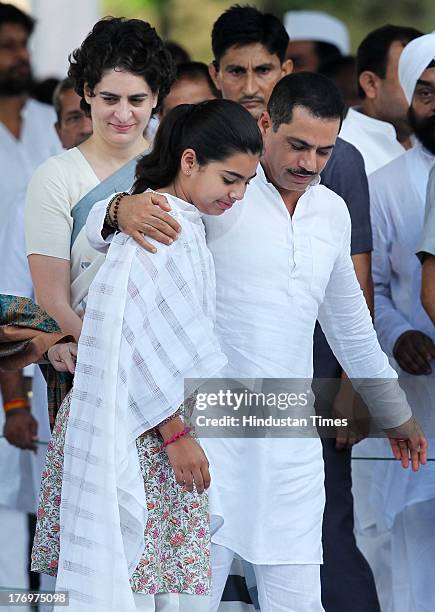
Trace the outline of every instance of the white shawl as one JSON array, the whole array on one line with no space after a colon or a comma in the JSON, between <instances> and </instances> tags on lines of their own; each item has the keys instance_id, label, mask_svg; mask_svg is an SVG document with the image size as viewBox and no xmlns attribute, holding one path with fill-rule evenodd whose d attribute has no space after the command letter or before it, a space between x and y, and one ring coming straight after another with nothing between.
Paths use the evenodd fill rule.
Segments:
<instances>
[{"instance_id":1,"label":"white shawl","mask_svg":"<svg viewBox=\"0 0 435 612\"><path fill-rule=\"evenodd\" d=\"M56 589L70 591L70 611L115 612L133 612L135 607L129 582L144 549L143 531L147 518L145 493L135 443L136 438L175 412L184 399L184 378L206 378L217 374L226 362L214 333L215 299L214 261L206 246L204 227L197 209L176 197L168 196L173 215L182 225L181 237L169 247L159 244L157 254L150 255L124 234L117 235L112 242L106 259L90 288L79 347L70 416L66 435L61 510L60 555Z\"/></svg>"}]
</instances>

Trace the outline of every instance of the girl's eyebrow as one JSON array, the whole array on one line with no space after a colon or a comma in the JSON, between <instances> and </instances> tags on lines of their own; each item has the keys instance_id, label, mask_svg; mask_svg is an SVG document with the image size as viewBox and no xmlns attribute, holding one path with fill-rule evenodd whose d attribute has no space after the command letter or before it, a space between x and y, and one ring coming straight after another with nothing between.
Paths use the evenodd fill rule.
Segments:
<instances>
[{"instance_id":1,"label":"girl's eyebrow","mask_svg":"<svg viewBox=\"0 0 435 612\"><path fill-rule=\"evenodd\" d=\"M242 175L233 171L228 170L224 170L224 172L233 176L236 178L243 179L245 179L246 178ZM249 178L248 180L252 180L256 175L256 173L250 177Z\"/></svg>"}]
</instances>

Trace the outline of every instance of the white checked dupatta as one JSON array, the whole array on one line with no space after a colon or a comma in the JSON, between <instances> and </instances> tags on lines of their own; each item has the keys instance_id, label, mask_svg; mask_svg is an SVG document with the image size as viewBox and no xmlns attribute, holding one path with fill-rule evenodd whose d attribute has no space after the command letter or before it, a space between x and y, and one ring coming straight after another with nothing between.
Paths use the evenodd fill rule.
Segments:
<instances>
[{"instance_id":1,"label":"white checked dupatta","mask_svg":"<svg viewBox=\"0 0 435 612\"><path fill-rule=\"evenodd\" d=\"M178 198L167 196L174 216L182 226L181 236L169 247L158 244L158 253L151 255L124 234L119 234L114 238L105 261L89 290L86 313L79 345L70 416L66 435L61 510L60 554L56 589L70 591L70 611L133 612L135 607L128 579L136 567L144 548L143 532L147 517L145 493L135 443L136 438L175 412L184 399L184 378L206 378L217 374L226 362L213 331L215 311L215 284L213 259L206 246L204 227L197 209Z\"/></svg>"}]
</instances>

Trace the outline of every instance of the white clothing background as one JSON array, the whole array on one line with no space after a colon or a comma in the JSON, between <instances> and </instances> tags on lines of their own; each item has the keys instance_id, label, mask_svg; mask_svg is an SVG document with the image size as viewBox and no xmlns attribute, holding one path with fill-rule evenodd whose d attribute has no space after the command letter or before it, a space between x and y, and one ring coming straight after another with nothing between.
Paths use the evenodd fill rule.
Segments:
<instances>
[{"instance_id":1,"label":"white clothing background","mask_svg":"<svg viewBox=\"0 0 435 612\"><path fill-rule=\"evenodd\" d=\"M350 108L343 122L340 133L340 137L357 147L363 156L367 175L369 175L376 170L405 152L404 147L398 142L395 129L392 124L365 115L356 108Z\"/></svg>"}]
</instances>

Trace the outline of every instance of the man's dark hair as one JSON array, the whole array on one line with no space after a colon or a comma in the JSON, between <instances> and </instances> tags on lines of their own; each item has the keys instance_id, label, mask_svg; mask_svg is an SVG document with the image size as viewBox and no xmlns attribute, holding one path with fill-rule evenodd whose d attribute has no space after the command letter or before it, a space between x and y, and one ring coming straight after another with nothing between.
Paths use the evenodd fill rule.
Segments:
<instances>
[{"instance_id":1,"label":"man's dark hair","mask_svg":"<svg viewBox=\"0 0 435 612\"><path fill-rule=\"evenodd\" d=\"M16 7L14 5L0 2L0 26L9 23L18 24L22 26L26 31L30 36L34 29L35 24L35 20L27 14Z\"/></svg>"},{"instance_id":2,"label":"man's dark hair","mask_svg":"<svg viewBox=\"0 0 435 612\"><path fill-rule=\"evenodd\" d=\"M265 14L250 6L233 5L220 16L214 24L212 31L212 48L215 61L219 64L221 58L229 48L234 46L238 47L251 44L260 43L272 54L278 56L281 64L284 60L289 38L284 26L278 18L270 14Z\"/></svg>"},{"instance_id":3,"label":"man's dark hair","mask_svg":"<svg viewBox=\"0 0 435 612\"><path fill-rule=\"evenodd\" d=\"M177 66L178 64L188 62L191 60L189 53L178 43L174 41L166 41L165 44L167 49L171 55L175 65Z\"/></svg>"},{"instance_id":4,"label":"man's dark hair","mask_svg":"<svg viewBox=\"0 0 435 612\"><path fill-rule=\"evenodd\" d=\"M356 57L357 65L358 92L361 99L365 99L365 93L359 83L359 78L362 72L366 71L370 71L377 75L380 79L385 79L388 61L388 56L390 48L393 42L399 41L405 45L423 34L415 28L390 25L386 25L369 33L359 46Z\"/></svg>"},{"instance_id":5,"label":"man's dark hair","mask_svg":"<svg viewBox=\"0 0 435 612\"><path fill-rule=\"evenodd\" d=\"M205 81L214 97L219 98L220 94L214 84L213 80L211 79L207 65L201 62L190 61L188 62L180 63L176 68L176 81L184 79L191 81Z\"/></svg>"},{"instance_id":6,"label":"man's dark hair","mask_svg":"<svg viewBox=\"0 0 435 612\"><path fill-rule=\"evenodd\" d=\"M342 122L344 105L342 97L336 85L328 78L317 73L307 72L301 72L284 76L274 88L270 98L267 109L272 121L273 130L277 131L282 123L289 124L292 120L294 107L302 107L308 110L314 117L327 120L338 119Z\"/></svg>"},{"instance_id":7,"label":"man's dark hair","mask_svg":"<svg viewBox=\"0 0 435 612\"><path fill-rule=\"evenodd\" d=\"M175 70L172 58L164 43L157 34L155 30L149 23L136 19L115 18L111 17L97 22L80 47L69 56L70 65L68 76L73 80L75 90L81 98L81 107L89 116L90 108L84 99L84 87L86 82L92 92L101 80L105 71L116 68L143 77L153 93L158 93L159 100L157 108L162 100L167 94L173 81Z\"/></svg>"},{"instance_id":8,"label":"man's dark hair","mask_svg":"<svg viewBox=\"0 0 435 612\"><path fill-rule=\"evenodd\" d=\"M319 60L319 65L326 62L342 57L342 53L334 44L321 41L314 41L314 46L315 52Z\"/></svg>"},{"instance_id":9,"label":"man's dark hair","mask_svg":"<svg viewBox=\"0 0 435 612\"><path fill-rule=\"evenodd\" d=\"M69 78L65 78L58 83L54 91L52 101L55 110L57 115L57 121L59 122L61 121L62 109L61 98L62 94L69 90L74 89L74 82Z\"/></svg>"}]
</instances>

